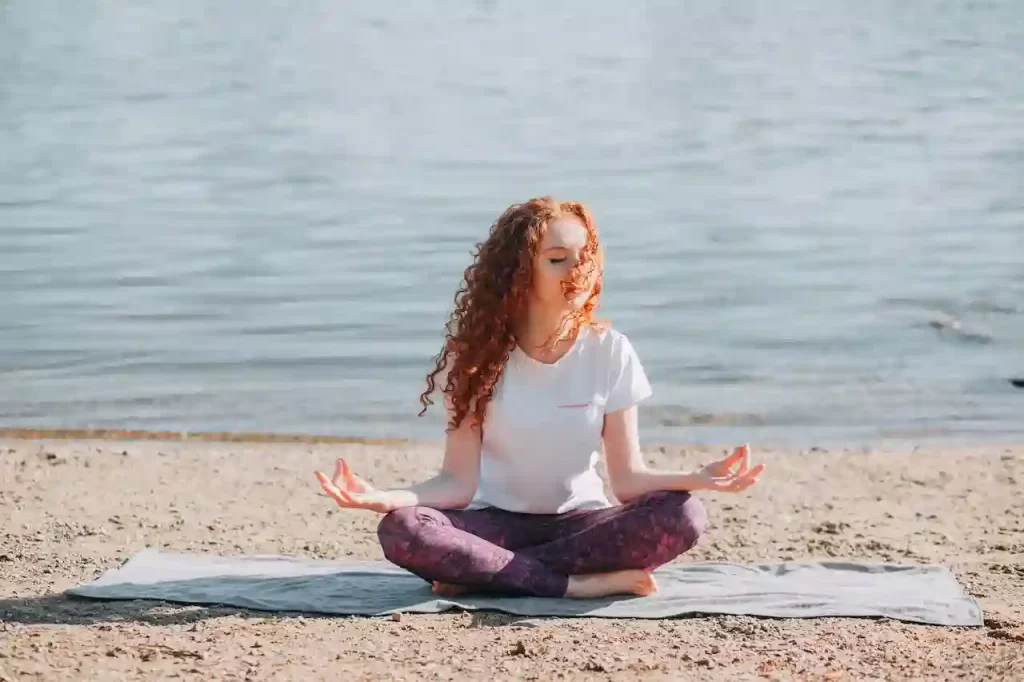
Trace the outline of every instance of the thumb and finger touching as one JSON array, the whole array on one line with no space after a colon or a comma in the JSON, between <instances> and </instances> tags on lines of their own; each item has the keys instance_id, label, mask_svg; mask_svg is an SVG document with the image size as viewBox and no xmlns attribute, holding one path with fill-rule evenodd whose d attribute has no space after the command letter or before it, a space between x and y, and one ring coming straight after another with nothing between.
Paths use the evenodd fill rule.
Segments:
<instances>
[{"instance_id":1,"label":"thumb and finger touching","mask_svg":"<svg viewBox=\"0 0 1024 682\"><path fill-rule=\"evenodd\" d=\"M375 489L368 482L352 472L346 460L339 458L336 462L334 474L331 481L336 488L351 493L361 493L370 491Z\"/></svg>"},{"instance_id":2,"label":"thumb and finger touching","mask_svg":"<svg viewBox=\"0 0 1024 682\"><path fill-rule=\"evenodd\" d=\"M343 458L340 461L344 479L347 487L350 491L355 491L359 492L361 491L355 475L351 470L347 463Z\"/></svg>"},{"instance_id":3,"label":"thumb and finger touching","mask_svg":"<svg viewBox=\"0 0 1024 682\"><path fill-rule=\"evenodd\" d=\"M347 491L336 485L335 481L327 477L323 472L317 471L316 476L319 481L324 492L336 500L340 504L350 504L352 501L351 497Z\"/></svg>"},{"instance_id":4,"label":"thumb and finger touching","mask_svg":"<svg viewBox=\"0 0 1024 682\"><path fill-rule=\"evenodd\" d=\"M336 466L336 473L334 479L329 478L321 471L315 472L324 492L334 499L339 506L358 509L374 509L375 501L372 494L377 491L362 479L353 474L344 460L339 460Z\"/></svg>"},{"instance_id":5,"label":"thumb and finger touching","mask_svg":"<svg viewBox=\"0 0 1024 682\"><path fill-rule=\"evenodd\" d=\"M729 477L742 474L747 471L749 459L749 448L746 444L736 448L728 455L710 464L706 468L708 473L715 477Z\"/></svg>"},{"instance_id":6,"label":"thumb and finger touching","mask_svg":"<svg viewBox=\"0 0 1024 682\"><path fill-rule=\"evenodd\" d=\"M738 466L738 471L734 471L736 475L742 475L747 471L749 464L749 460L750 450L749 445L745 444L738 447L727 457L723 461L727 469L731 474Z\"/></svg>"},{"instance_id":7,"label":"thumb and finger touching","mask_svg":"<svg viewBox=\"0 0 1024 682\"><path fill-rule=\"evenodd\" d=\"M749 464L750 446L745 444L736 448L730 455L710 465L707 470L708 481L710 489L719 491L738 492L746 489L755 483L758 477L764 469L764 464L762 463L750 468Z\"/></svg>"}]
</instances>

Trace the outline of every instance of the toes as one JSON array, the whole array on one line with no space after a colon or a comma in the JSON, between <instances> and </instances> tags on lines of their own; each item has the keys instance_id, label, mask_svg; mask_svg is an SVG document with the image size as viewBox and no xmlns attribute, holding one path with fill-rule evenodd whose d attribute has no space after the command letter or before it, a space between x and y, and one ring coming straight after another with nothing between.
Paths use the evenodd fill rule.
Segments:
<instances>
[{"instance_id":1,"label":"toes","mask_svg":"<svg viewBox=\"0 0 1024 682\"><path fill-rule=\"evenodd\" d=\"M648 595L658 590L658 586L656 581L653 576L649 574L645 574L645 576L637 581L637 585L636 585L638 593L642 595Z\"/></svg>"}]
</instances>

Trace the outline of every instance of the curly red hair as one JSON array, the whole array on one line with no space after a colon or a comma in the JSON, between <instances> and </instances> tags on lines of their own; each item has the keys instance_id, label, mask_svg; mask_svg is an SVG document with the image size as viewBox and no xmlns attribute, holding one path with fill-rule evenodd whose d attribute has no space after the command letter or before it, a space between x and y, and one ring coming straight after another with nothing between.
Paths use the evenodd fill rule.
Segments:
<instances>
[{"instance_id":1,"label":"curly red hair","mask_svg":"<svg viewBox=\"0 0 1024 682\"><path fill-rule=\"evenodd\" d=\"M509 355L516 345L516 323L526 311L532 282L534 258L547 226L558 217L576 216L587 230L587 242L562 289L568 301L592 287L591 294L583 305L566 313L561 332L550 340L549 345L565 338L575 338L581 326L594 323L594 312L598 305L602 286L602 256L595 222L589 209L582 203L556 200L546 196L509 206L492 225L487 240L476 245L473 261L464 273L464 279L455 296L455 306L445 328L445 341L435 360L435 368L426 378L427 388L421 396L422 416L433 402L429 397L436 387L436 378L448 368L443 392L451 409L448 430L456 430L468 416L478 427L483 420Z\"/></svg>"}]
</instances>

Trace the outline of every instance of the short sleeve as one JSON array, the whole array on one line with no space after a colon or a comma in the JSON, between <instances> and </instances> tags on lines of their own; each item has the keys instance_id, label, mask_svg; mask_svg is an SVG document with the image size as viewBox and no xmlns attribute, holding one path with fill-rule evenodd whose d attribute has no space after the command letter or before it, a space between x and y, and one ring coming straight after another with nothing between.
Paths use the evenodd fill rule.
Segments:
<instances>
[{"instance_id":1,"label":"short sleeve","mask_svg":"<svg viewBox=\"0 0 1024 682\"><path fill-rule=\"evenodd\" d=\"M619 335L614 344L610 366L609 389L605 409L606 414L627 408L644 400L653 393L645 372L639 359L632 345L624 335Z\"/></svg>"}]
</instances>

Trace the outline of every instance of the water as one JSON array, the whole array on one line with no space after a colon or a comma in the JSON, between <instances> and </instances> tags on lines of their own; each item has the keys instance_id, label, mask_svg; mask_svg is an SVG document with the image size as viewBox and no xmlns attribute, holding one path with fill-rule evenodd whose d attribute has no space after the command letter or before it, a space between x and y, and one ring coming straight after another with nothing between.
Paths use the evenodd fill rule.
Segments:
<instances>
[{"instance_id":1,"label":"water","mask_svg":"<svg viewBox=\"0 0 1024 682\"><path fill-rule=\"evenodd\" d=\"M1015 0L797 3L423 2L399 9L366 1L124 3L5 0L0 15L0 425L299 432L367 436L440 437L440 415L417 420L417 400L469 250L507 204L546 192L591 203L609 254L604 314L635 341L657 395L641 414L646 439L697 442L1015 437L1024 434L1024 394L1007 380L1024 374L1024 6Z\"/></svg>"}]
</instances>

